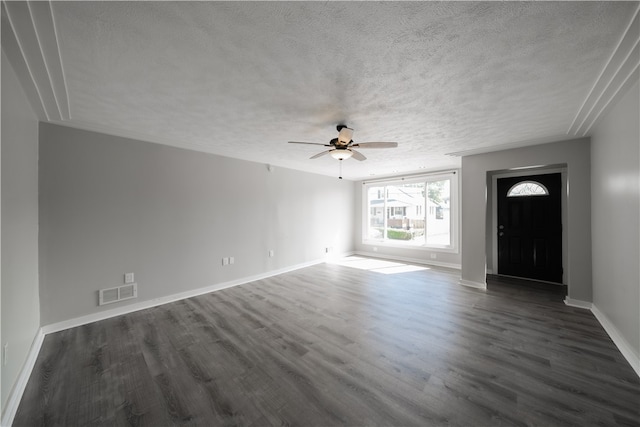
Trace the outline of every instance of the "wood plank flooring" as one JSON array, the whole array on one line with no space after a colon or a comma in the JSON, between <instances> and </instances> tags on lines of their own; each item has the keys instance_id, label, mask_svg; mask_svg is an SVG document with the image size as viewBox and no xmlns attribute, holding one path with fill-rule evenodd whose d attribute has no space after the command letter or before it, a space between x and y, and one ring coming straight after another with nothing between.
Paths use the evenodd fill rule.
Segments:
<instances>
[{"instance_id":1,"label":"wood plank flooring","mask_svg":"<svg viewBox=\"0 0 640 427\"><path fill-rule=\"evenodd\" d=\"M267 279L47 335L13 423L17 426L168 426L175 425L230 426L300 425L305 426L369 425L392 426L541 426L640 425L640 381L590 311L564 306L561 295L545 290L512 285L501 280L491 281L487 292L461 287L458 273L434 269L390 274L333 264L321 264Z\"/></svg>"}]
</instances>

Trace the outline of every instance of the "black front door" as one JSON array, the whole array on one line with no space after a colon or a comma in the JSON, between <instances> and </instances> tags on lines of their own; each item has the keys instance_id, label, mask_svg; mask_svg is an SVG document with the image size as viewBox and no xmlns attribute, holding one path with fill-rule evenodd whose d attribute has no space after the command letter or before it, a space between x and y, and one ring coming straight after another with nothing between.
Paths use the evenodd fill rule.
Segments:
<instances>
[{"instance_id":1,"label":"black front door","mask_svg":"<svg viewBox=\"0 0 640 427\"><path fill-rule=\"evenodd\" d=\"M553 282L562 283L562 235L561 212L561 173L520 177L502 178L497 180L498 201L498 273L506 275Z\"/></svg>"}]
</instances>

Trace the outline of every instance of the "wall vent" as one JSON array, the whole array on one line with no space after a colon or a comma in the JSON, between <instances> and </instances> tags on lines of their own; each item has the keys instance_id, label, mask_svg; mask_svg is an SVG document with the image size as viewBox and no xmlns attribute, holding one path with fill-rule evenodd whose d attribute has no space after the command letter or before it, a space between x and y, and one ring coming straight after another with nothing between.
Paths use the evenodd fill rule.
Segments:
<instances>
[{"instance_id":1,"label":"wall vent","mask_svg":"<svg viewBox=\"0 0 640 427\"><path fill-rule=\"evenodd\" d=\"M137 283L132 283L117 287L99 290L99 305L103 305L117 302L138 297L137 296Z\"/></svg>"}]
</instances>

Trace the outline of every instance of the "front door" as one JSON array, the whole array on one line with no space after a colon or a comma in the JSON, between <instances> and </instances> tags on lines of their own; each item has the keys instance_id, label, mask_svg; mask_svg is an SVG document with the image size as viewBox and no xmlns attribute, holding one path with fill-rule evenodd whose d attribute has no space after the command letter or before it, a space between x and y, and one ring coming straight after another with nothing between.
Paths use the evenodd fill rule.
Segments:
<instances>
[{"instance_id":1,"label":"front door","mask_svg":"<svg viewBox=\"0 0 640 427\"><path fill-rule=\"evenodd\" d=\"M498 274L562 283L562 235L561 212L561 173L532 176L503 178L497 180L498 202Z\"/></svg>"}]
</instances>

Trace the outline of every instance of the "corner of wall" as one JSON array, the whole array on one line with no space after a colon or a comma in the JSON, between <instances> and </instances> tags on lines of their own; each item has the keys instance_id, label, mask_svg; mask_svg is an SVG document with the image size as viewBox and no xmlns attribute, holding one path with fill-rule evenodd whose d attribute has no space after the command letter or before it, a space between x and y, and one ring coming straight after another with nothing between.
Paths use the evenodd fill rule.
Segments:
<instances>
[{"instance_id":1,"label":"corner of wall","mask_svg":"<svg viewBox=\"0 0 640 427\"><path fill-rule=\"evenodd\" d=\"M2 416L0 423L1 426L11 426L15 416L25 389L34 367L44 339L43 329L41 327L35 336L25 361L21 369L17 379L12 388L9 394L6 405L3 407Z\"/></svg>"},{"instance_id":2,"label":"corner of wall","mask_svg":"<svg viewBox=\"0 0 640 427\"><path fill-rule=\"evenodd\" d=\"M2 127L2 176L1 203L2 241L0 290L2 301L0 341L2 348L7 344L9 357L0 366L0 405L5 425L5 415L9 414L21 386L25 372L30 372L28 366L34 350L34 342L38 341L40 317L38 249L38 119L12 64L5 55L5 29L3 28L1 119Z\"/></svg>"},{"instance_id":3,"label":"corner of wall","mask_svg":"<svg viewBox=\"0 0 640 427\"><path fill-rule=\"evenodd\" d=\"M591 311L610 337L614 343L639 377L640 377L640 355L634 347L626 340L622 334L605 314L601 312L594 303L591 308Z\"/></svg>"}]
</instances>

